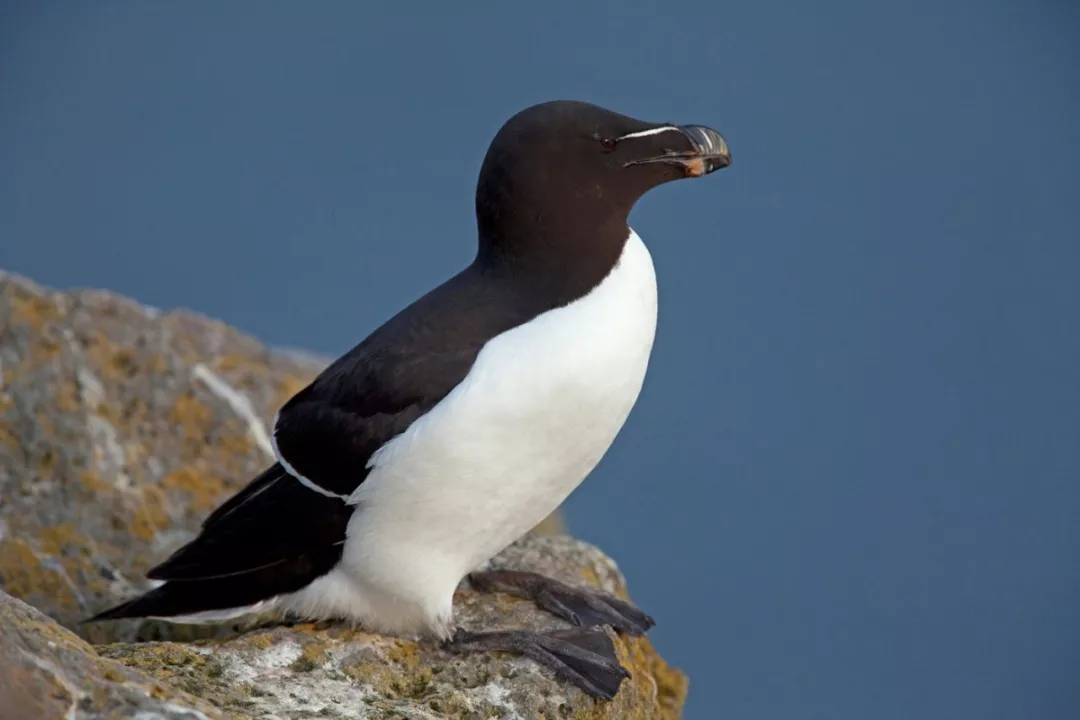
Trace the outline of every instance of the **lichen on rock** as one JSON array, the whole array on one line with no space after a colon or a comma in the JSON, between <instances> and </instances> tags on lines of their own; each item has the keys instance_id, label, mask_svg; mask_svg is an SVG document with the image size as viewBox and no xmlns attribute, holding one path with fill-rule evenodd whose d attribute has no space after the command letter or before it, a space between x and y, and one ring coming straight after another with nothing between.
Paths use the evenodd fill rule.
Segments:
<instances>
[{"instance_id":1,"label":"lichen on rock","mask_svg":"<svg viewBox=\"0 0 1080 720\"><path fill-rule=\"evenodd\" d=\"M322 717L407 718L677 718L686 694L686 678L662 662L647 639L614 636L619 659L633 673L612 703L595 701L577 689L554 680L549 673L527 659L501 653L451 654L432 642L372 634L336 623L270 625L227 640L206 640L195 643L129 643L102 647L101 653L215 703L222 711L258 717L271 713L284 718ZM615 565L596 548L566 536L531 534L496 558L495 565L542 572L567 582L593 585L625 596L625 586ZM482 595L463 587L455 597L456 619L467 629L518 627L541 630L563 625L527 601L511 597Z\"/></svg>"},{"instance_id":2,"label":"lichen on rock","mask_svg":"<svg viewBox=\"0 0 1080 720\"><path fill-rule=\"evenodd\" d=\"M51 720L55 718L137 718L161 720L208 720L224 717L214 706L122 663L102 657L89 644L36 609L0 591L0 716L5 720Z\"/></svg>"},{"instance_id":3,"label":"lichen on rock","mask_svg":"<svg viewBox=\"0 0 1080 720\"><path fill-rule=\"evenodd\" d=\"M269 462L265 422L281 404L316 374L321 366L274 353L250 337L219 323L188 312L161 313L101 291L51 292L13 275L0 276L0 586L68 625L146 588L142 576L156 560L193 536L203 516ZM139 622L83 628L92 641L137 638Z\"/></svg>"},{"instance_id":4,"label":"lichen on rock","mask_svg":"<svg viewBox=\"0 0 1080 720\"><path fill-rule=\"evenodd\" d=\"M93 291L54 292L0 271L0 589L49 614L59 625L0 593L0 660L17 661L18 672L0 680L0 708L7 694L40 714L26 717L133 717L101 711L147 695L159 703L147 718L286 718L678 718L686 690L686 677L666 665L645 638L614 637L619 657L633 675L612 703L597 702L524 658L494 653L452 655L429 641L381 636L335 623L286 625L268 616L228 625L186 626L147 620L81 625L80 620L149 588L143 573L195 534L203 517L271 461L266 427L275 410L323 368L324 360L297 352L274 350L219 322L185 311L163 313L108 293ZM623 580L613 562L593 547L562 534L556 515L492 561L495 565L535 571L627 596ZM564 624L528 602L503 595L481 595L464 586L455 597L456 618L465 628L554 628ZM97 645L96 651L61 624Z\"/></svg>"}]
</instances>

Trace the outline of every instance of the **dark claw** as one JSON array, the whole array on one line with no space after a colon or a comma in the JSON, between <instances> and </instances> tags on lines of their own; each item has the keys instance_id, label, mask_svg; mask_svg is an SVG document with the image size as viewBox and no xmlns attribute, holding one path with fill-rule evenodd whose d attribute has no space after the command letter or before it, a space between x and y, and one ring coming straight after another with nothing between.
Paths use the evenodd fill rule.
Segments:
<instances>
[{"instance_id":1,"label":"dark claw","mask_svg":"<svg viewBox=\"0 0 1080 720\"><path fill-rule=\"evenodd\" d=\"M536 573L505 570L475 572L469 576L469 580L477 589L488 592L503 592L534 601L539 607L575 625L589 627L608 625L619 631L632 635L644 635L655 623L651 617L632 605L612 596L592 590L572 586Z\"/></svg>"},{"instance_id":2,"label":"dark claw","mask_svg":"<svg viewBox=\"0 0 1080 720\"><path fill-rule=\"evenodd\" d=\"M610 700L617 694L623 680L631 677L630 673L619 664L611 638L601 630L571 629L543 634L520 630L474 633L459 629L447 646L453 652L484 651L501 651L523 655L551 670L559 677L595 697Z\"/></svg>"}]
</instances>

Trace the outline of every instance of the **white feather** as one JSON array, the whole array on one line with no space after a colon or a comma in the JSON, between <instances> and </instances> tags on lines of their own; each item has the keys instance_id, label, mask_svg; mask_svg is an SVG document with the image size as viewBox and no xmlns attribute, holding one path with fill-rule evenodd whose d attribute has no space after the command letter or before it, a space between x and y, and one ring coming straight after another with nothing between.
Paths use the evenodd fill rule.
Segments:
<instances>
[{"instance_id":1,"label":"white feather","mask_svg":"<svg viewBox=\"0 0 1080 720\"><path fill-rule=\"evenodd\" d=\"M480 352L469 374L450 394L403 433L379 449L371 460L372 471L348 501L358 507L350 522L341 565L300 592L280 597L280 607L308 617L345 617L384 632L426 632L446 639L452 632L452 596L461 579L553 512L599 462L625 421L640 392L654 338L657 308L656 280L650 253L632 229L616 267L589 295L491 339Z\"/></svg>"},{"instance_id":2,"label":"white feather","mask_svg":"<svg viewBox=\"0 0 1080 720\"><path fill-rule=\"evenodd\" d=\"M154 619L180 624L198 624L223 622L241 617L251 613L273 610L277 605L277 598L270 598L247 606L217 610L202 611L185 615L164 617L150 616Z\"/></svg>"}]
</instances>

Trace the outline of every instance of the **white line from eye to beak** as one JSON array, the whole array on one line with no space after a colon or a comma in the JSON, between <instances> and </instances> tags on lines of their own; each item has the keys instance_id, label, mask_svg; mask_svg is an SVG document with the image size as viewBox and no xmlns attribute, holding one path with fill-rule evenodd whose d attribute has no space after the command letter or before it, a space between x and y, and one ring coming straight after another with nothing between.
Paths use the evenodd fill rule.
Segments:
<instances>
[{"instance_id":1,"label":"white line from eye to beak","mask_svg":"<svg viewBox=\"0 0 1080 720\"><path fill-rule=\"evenodd\" d=\"M617 138L618 141L629 139L645 137L650 136L669 131L678 131L680 128L673 126L664 126L660 127L632 133L627 134Z\"/></svg>"}]
</instances>

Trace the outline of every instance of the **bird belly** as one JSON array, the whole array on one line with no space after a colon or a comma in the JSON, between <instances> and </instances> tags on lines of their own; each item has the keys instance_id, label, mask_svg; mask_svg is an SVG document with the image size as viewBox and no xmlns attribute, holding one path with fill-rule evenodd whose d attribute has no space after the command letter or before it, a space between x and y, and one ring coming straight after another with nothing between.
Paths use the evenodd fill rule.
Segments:
<instances>
[{"instance_id":1,"label":"bird belly","mask_svg":"<svg viewBox=\"0 0 1080 720\"><path fill-rule=\"evenodd\" d=\"M416 605L439 635L450 621L450 600L460 579L528 531L559 506L601 459L622 427L641 389L655 332L656 286L651 256L632 230L617 266L592 292L571 304L550 311L487 342L469 374L446 398L372 457L370 475L349 500L357 507L349 526L341 570L373 594Z\"/></svg>"}]
</instances>

